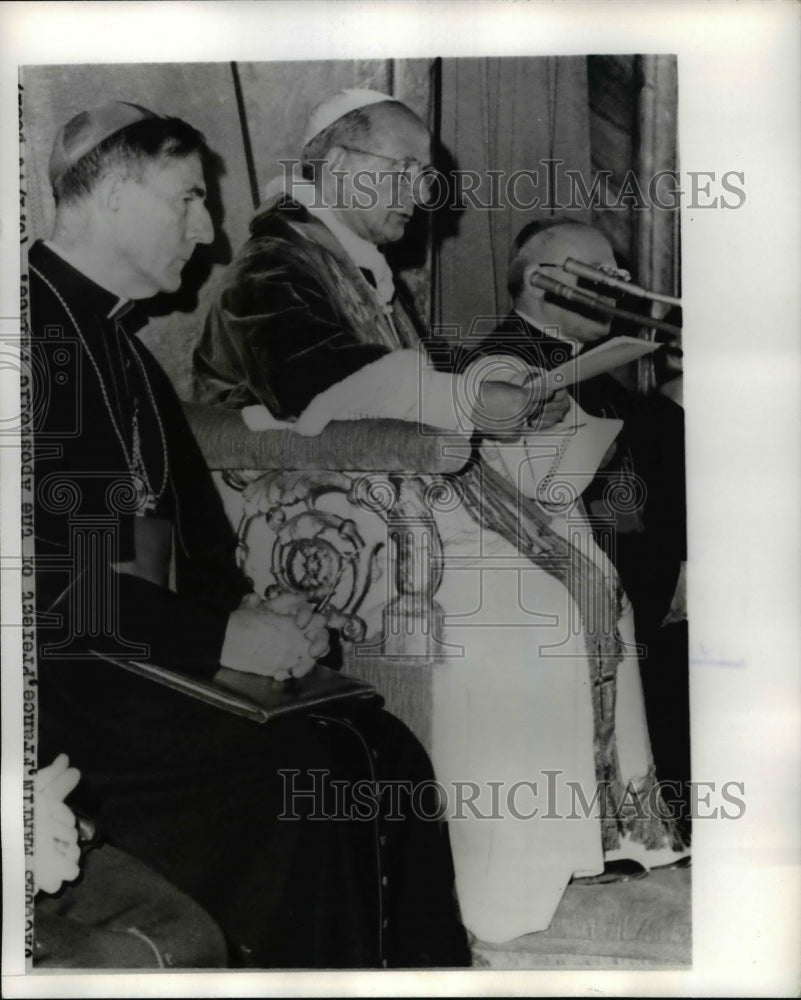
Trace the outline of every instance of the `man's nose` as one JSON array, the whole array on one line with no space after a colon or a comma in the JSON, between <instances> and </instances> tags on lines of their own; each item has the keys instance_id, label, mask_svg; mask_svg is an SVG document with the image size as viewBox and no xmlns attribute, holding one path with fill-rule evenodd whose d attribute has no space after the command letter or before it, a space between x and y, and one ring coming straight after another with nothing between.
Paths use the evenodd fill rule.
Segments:
<instances>
[{"instance_id":1,"label":"man's nose","mask_svg":"<svg viewBox=\"0 0 801 1000\"><path fill-rule=\"evenodd\" d=\"M411 201L417 206L427 207L430 203L432 190L434 183L433 171L426 169L416 171L410 178L407 185Z\"/></svg>"},{"instance_id":2,"label":"man's nose","mask_svg":"<svg viewBox=\"0 0 801 1000\"><path fill-rule=\"evenodd\" d=\"M194 210L191 215L187 234L187 238L195 243L208 244L212 242L214 238L214 227L209 212L203 203L199 203L193 206Z\"/></svg>"},{"instance_id":3,"label":"man's nose","mask_svg":"<svg viewBox=\"0 0 801 1000\"><path fill-rule=\"evenodd\" d=\"M411 212L415 206L415 201L410 186L406 181L402 181L397 194L397 207L404 211Z\"/></svg>"}]
</instances>

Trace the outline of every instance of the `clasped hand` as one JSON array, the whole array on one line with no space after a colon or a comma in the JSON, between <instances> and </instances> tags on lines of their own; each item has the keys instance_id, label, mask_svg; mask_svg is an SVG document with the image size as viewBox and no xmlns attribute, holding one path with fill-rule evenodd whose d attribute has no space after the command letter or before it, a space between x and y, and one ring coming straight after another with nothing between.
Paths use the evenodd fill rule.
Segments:
<instances>
[{"instance_id":1,"label":"clasped hand","mask_svg":"<svg viewBox=\"0 0 801 1000\"><path fill-rule=\"evenodd\" d=\"M266 602L253 593L248 596L240 607L230 615L220 660L223 666L245 672L268 676L281 681L294 677L302 677L313 668L315 660L329 652L329 638L324 619L304 597L287 593Z\"/></svg>"},{"instance_id":2,"label":"clasped hand","mask_svg":"<svg viewBox=\"0 0 801 1000\"><path fill-rule=\"evenodd\" d=\"M34 890L49 893L56 893L64 883L76 879L80 873L79 865L80 853L75 813L63 802L80 780L80 771L69 766L69 760L65 754L60 754L50 765L38 771L34 779Z\"/></svg>"}]
</instances>

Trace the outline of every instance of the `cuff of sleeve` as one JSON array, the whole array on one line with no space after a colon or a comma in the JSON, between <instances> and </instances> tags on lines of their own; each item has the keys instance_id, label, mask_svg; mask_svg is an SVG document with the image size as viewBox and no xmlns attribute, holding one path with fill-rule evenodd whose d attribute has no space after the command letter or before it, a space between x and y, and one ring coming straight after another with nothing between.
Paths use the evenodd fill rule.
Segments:
<instances>
[{"instance_id":1,"label":"cuff of sleeve","mask_svg":"<svg viewBox=\"0 0 801 1000\"><path fill-rule=\"evenodd\" d=\"M332 421L386 418L426 424L442 430L472 434L474 424L461 413L464 390L463 377L434 371L425 355L414 349L396 350L367 365L317 396L302 414L294 428L303 435L317 435Z\"/></svg>"},{"instance_id":2,"label":"cuff of sleeve","mask_svg":"<svg viewBox=\"0 0 801 1000\"><path fill-rule=\"evenodd\" d=\"M293 423L282 421L275 418L263 404L255 404L241 408L240 412L243 421L250 431L281 430L291 430L295 428Z\"/></svg>"},{"instance_id":3,"label":"cuff of sleeve","mask_svg":"<svg viewBox=\"0 0 801 1000\"><path fill-rule=\"evenodd\" d=\"M475 431L475 425L470 415L472 409L469 405L467 388L468 382L465 376L440 372L427 367L422 373L419 390L420 396L420 422L443 430L470 435Z\"/></svg>"}]
</instances>

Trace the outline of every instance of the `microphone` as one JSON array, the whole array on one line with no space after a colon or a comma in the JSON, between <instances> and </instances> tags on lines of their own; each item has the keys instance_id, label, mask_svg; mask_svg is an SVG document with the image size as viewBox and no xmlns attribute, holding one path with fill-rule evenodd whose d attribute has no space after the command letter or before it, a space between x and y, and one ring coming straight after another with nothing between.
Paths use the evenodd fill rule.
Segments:
<instances>
[{"instance_id":1,"label":"microphone","mask_svg":"<svg viewBox=\"0 0 801 1000\"><path fill-rule=\"evenodd\" d=\"M533 283L553 295L569 302L596 310L602 314L611 317L616 317L631 321L644 328L659 330L674 336L680 336L681 328L668 322L611 306L602 300L601 296L560 282L538 271L533 277Z\"/></svg>"},{"instance_id":2,"label":"microphone","mask_svg":"<svg viewBox=\"0 0 801 1000\"><path fill-rule=\"evenodd\" d=\"M627 295L661 303L677 306L681 305L681 300L665 295L652 292L625 279L608 273L601 268L597 268L572 258L568 258L562 266L565 271L576 276L610 288ZM628 274L624 271L618 271L618 275Z\"/></svg>"}]
</instances>

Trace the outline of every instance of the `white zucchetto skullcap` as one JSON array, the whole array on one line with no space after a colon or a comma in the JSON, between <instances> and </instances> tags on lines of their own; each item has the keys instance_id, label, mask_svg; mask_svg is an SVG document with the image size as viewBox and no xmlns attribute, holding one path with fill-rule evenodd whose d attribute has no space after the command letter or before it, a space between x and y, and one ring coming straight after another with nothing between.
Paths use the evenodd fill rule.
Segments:
<instances>
[{"instance_id":1,"label":"white zucchetto skullcap","mask_svg":"<svg viewBox=\"0 0 801 1000\"><path fill-rule=\"evenodd\" d=\"M369 89L346 89L335 94L317 104L313 109L309 117L304 133L303 142L304 147L313 138L329 126L345 115L352 111L378 103L385 102L402 103L390 95Z\"/></svg>"}]
</instances>

